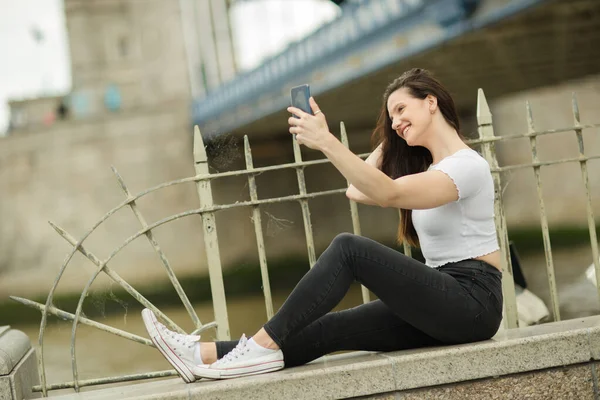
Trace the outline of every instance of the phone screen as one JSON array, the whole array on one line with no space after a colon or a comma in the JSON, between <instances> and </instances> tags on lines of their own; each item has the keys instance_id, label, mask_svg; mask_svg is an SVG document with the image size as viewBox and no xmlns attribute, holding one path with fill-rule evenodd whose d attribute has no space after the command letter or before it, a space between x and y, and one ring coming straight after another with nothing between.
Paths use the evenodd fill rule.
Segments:
<instances>
[{"instance_id":1,"label":"phone screen","mask_svg":"<svg viewBox=\"0 0 600 400\"><path fill-rule=\"evenodd\" d=\"M308 84L298 86L291 88L291 100L292 106L298 108L307 113L312 114L312 111L309 103L310 93L310 89Z\"/></svg>"}]
</instances>

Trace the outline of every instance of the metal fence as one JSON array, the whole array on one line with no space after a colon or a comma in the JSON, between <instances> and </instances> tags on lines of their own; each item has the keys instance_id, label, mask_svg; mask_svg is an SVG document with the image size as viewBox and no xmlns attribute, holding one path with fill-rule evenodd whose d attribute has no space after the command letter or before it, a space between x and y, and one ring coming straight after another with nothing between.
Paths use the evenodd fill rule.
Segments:
<instances>
[{"instance_id":1,"label":"metal fence","mask_svg":"<svg viewBox=\"0 0 600 400\"><path fill-rule=\"evenodd\" d=\"M108 264L123 249L138 237L145 236L161 261L170 280L195 326L195 334L215 327L217 340L230 340L228 319L215 215L217 211L239 207L252 207L267 317L271 318L274 312L261 219L261 205L285 202L298 202L301 208L305 231L306 245L310 267L316 262L309 203L309 199L343 193L346 187L307 194L304 171L307 166L329 163L327 159L303 161L298 143L293 140L295 162L254 169L249 139L244 137L246 170L210 174L204 144L198 127L194 131L194 146L195 176L169 182L153 187L135 195L131 194L118 172L113 170L125 196L124 200L100 219L78 240L52 222L52 226L73 248L65 259L49 293L45 305L27 299L11 296L15 300L42 312L37 352L39 363L40 385L34 386L33 390L47 396L48 391L69 388L79 391L80 387L177 375L174 370L92 379L78 379L76 341L78 326L82 324L152 347L152 342L145 338L89 319L82 315L82 307L92 284L102 272L136 299L140 304L153 310L170 329L183 333L182 329L116 273ZM580 123L577 101L573 96L573 109L574 125L566 128L542 131L535 130L530 108L527 104L528 128L526 133L496 137L493 130L492 117L482 89L478 93L477 119L479 139L468 141L469 145L478 146L490 165L495 185L495 215L502 257L505 327L516 328L518 324L515 291L509 253L507 226L503 209L501 176L503 172L531 167L535 173L551 300L551 306L555 320L560 319L552 253L547 219L545 211L540 170L544 166L572 162L579 163L587 197L587 214L591 246L597 276L600 276L600 267L595 222L592 206L587 164L590 159L599 159L600 155L585 156L582 129L599 128L600 124L584 125ZM201 215L205 248L207 255L215 321L204 323L200 321L176 276L166 256L153 235L152 230L164 224L193 215ZM49 314L72 322L70 349L73 381L51 384L47 383L44 353L44 337ZM136 205L137 200L150 193L172 186L195 182L200 201L200 208L169 216L149 225ZM85 248L84 242L99 226L119 210L129 206L142 227L120 245L103 261ZM95 267L95 271L84 287L74 314L56 308L53 304L53 295L75 252L83 254ZM259 200L254 176L264 172L290 168L296 169L299 194ZM579 157L543 162L537 156L537 136L569 131L575 132L579 146ZM233 176L247 176L251 200L232 204L214 204L211 189L211 180ZM512 140L529 137L532 157L532 163L499 167L495 152L495 142ZM349 200L354 234L361 234L357 204ZM341 122L341 140L348 147L345 125ZM369 291L362 287L363 302L370 302ZM412 253L406 245L403 250L408 256ZM360 154L363 159L369 154Z\"/></svg>"}]
</instances>

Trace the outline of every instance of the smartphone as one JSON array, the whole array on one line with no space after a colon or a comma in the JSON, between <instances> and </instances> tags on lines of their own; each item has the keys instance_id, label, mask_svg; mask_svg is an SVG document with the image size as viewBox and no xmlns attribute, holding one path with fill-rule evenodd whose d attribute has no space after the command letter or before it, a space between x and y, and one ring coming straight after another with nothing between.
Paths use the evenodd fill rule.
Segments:
<instances>
[{"instance_id":1,"label":"smartphone","mask_svg":"<svg viewBox=\"0 0 600 400\"><path fill-rule=\"evenodd\" d=\"M308 84L301 85L291 88L291 105L302 110L303 111L312 115L313 114L309 103L310 93L310 89Z\"/></svg>"}]
</instances>

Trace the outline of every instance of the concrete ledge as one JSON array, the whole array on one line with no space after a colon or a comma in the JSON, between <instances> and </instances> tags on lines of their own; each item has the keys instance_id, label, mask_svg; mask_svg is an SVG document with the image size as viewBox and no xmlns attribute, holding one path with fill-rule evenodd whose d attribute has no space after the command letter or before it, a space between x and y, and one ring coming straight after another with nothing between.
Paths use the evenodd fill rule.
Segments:
<instances>
[{"instance_id":1,"label":"concrete ledge","mask_svg":"<svg viewBox=\"0 0 600 400\"><path fill-rule=\"evenodd\" d=\"M282 399L334 399L366 396L368 398L400 398L397 394L418 389L422 395L425 388L456 383L549 369L556 367L573 366L600 359L600 316L547 324L499 333L492 340L464 345L421 349L388 353L373 353L361 352L325 357L305 366L288 369L269 374L223 381L201 381L187 385L179 378L115 387L59 397L61 399L110 399L119 398L152 399L235 399L242 398L246 400L271 398ZM372 397L384 393L394 397ZM590 369L595 376L595 367Z\"/></svg>"},{"instance_id":2,"label":"concrete ledge","mask_svg":"<svg viewBox=\"0 0 600 400\"><path fill-rule=\"evenodd\" d=\"M20 400L26 398L39 397L39 394L32 394L31 390L32 386L39 384L36 355L26 334L20 331L11 329L8 325L0 328L0 400Z\"/></svg>"},{"instance_id":3,"label":"concrete ledge","mask_svg":"<svg viewBox=\"0 0 600 400\"><path fill-rule=\"evenodd\" d=\"M28 350L32 348L28 337L21 331L10 329L10 326L2 326L0 329L0 376L7 375L11 372Z\"/></svg>"}]
</instances>

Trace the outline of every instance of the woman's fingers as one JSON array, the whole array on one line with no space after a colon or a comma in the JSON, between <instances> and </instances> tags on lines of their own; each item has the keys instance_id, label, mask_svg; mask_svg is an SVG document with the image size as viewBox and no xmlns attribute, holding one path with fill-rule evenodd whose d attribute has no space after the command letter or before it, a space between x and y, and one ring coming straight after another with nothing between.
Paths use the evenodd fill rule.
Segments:
<instances>
[{"instance_id":1,"label":"woman's fingers","mask_svg":"<svg viewBox=\"0 0 600 400\"><path fill-rule=\"evenodd\" d=\"M294 116L288 118L289 132L294 135L298 144L304 145L312 149L319 149L319 143L323 138L323 130L328 130L325 117L313 97L309 98L309 102L313 115L305 112L295 107L290 106L286 109Z\"/></svg>"},{"instance_id":2,"label":"woman's fingers","mask_svg":"<svg viewBox=\"0 0 600 400\"><path fill-rule=\"evenodd\" d=\"M291 107L291 106L287 108L287 111L300 118L302 118L308 114L305 112L295 107Z\"/></svg>"},{"instance_id":3,"label":"woman's fingers","mask_svg":"<svg viewBox=\"0 0 600 400\"><path fill-rule=\"evenodd\" d=\"M300 126L302 122L301 121L299 118L291 117L288 120L288 124L292 126Z\"/></svg>"},{"instance_id":4,"label":"woman's fingers","mask_svg":"<svg viewBox=\"0 0 600 400\"><path fill-rule=\"evenodd\" d=\"M309 103L313 112L314 115L316 116L320 114L322 115L322 112L320 108L312 96L309 99Z\"/></svg>"}]
</instances>

